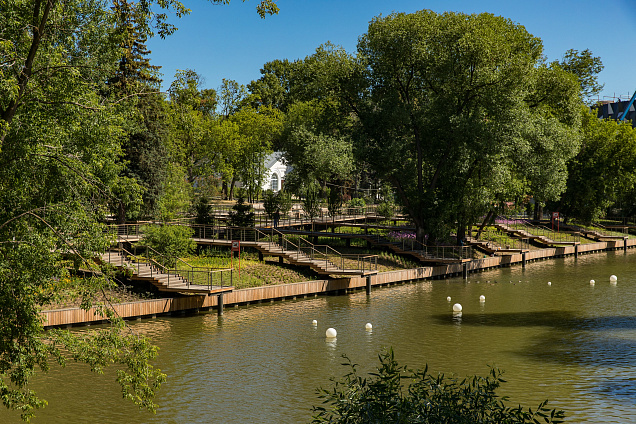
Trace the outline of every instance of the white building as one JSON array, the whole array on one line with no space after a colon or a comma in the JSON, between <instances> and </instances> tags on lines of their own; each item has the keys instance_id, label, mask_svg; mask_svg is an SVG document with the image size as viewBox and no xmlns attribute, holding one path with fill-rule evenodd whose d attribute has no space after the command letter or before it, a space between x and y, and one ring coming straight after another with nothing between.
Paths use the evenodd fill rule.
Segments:
<instances>
[{"instance_id":1,"label":"white building","mask_svg":"<svg viewBox=\"0 0 636 424\"><path fill-rule=\"evenodd\" d=\"M283 152L275 152L265 157L265 165L266 171L262 187L263 191L270 189L275 192L277 192L282 189L284 183L285 177L291 168L282 161Z\"/></svg>"}]
</instances>

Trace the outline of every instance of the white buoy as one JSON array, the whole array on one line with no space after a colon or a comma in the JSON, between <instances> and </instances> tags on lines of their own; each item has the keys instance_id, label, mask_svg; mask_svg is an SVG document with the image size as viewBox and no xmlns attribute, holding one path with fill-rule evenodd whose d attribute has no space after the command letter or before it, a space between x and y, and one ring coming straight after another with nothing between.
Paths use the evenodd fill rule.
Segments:
<instances>
[{"instance_id":1,"label":"white buoy","mask_svg":"<svg viewBox=\"0 0 636 424\"><path fill-rule=\"evenodd\" d=\"M318 323L317 320L313 320L312 323L313 326L317 326Z\"/></svg>"},{"instance_id":2,"label":"white buoy","mask_svg":"<svg viewBox=\"0 0 636 424\"><path fill-rule=\"evenodd\" d=\"M453 305L453 311L456 312L461 312L462 310L463 309L461 304L457 303Z\"/></svg>"},{"instance_id":3,"label":"white buoy","mask_svg":"<svg viewBox=\"0 0 636 424\"><path fill-rule=\"evenodd\" d=\"M368 331L372 330L373 327L371 323L366 323L365 328Z\"/></svg>"},{"instance_id":4,"label":"white buoy","mask_svg":"<svg viewBox=\"0 0 636 424\"><path fill-rule=\"evenodd\" d=\"M484 295L480 295L479 299L481 303L485 302L485 297Z\"/></svg>"},{"instance_id":5,"label":"white buoy","mask_svg":"<svg viewBox=\"0 0 636 424\"><path fill-rule=\"evenodd\" d=\"M333 328L328 328L326 331L326 337L329 338L336 338L337 334L337 331Z\"/></svg>"},{"instance_id":6,"label":"white buoy","mask_svg":"<svg viewBox=\"0 0 636 424\"><path fill-rule=\"evenodd\" d=\"M451 302L451 297L449 296L445 299L449 302Z\"/></svg>"},{"instance_id":7,"label":"white buoy","mask_svg":"<svg viewBox=\"0 0 636 424\"><path fill-rule=\"evenodd\" d=\"M595 285L595 280L591 279L590 281L590 285L593 285L591 286Z\"/></svg>"},{"instance_id":8,"label":"white buoy","mask_svg":"<svg viewBox=\"0 0 636 424\"><path fill-rule=\"evenodd\" d=\"M552 283L550 282L546 283L549 285L547 286L551 286Z\"/></svg>"},{"instance_id":9,"label":"white buoy","mask_svg":"<svg viewBox=\"0 0 636 424\"><path fill-rule=\"evenodd\" d=\"M615 283L617 282L617 278L616 275L611 275L610 278L610 282Z\"/></svg>"}]
</instances>

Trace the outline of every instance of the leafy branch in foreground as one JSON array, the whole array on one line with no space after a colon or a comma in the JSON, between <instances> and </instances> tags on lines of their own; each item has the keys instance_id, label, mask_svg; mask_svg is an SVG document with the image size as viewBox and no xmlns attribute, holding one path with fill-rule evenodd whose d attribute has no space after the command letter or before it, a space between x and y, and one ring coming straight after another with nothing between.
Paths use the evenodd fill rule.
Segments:
<instances>
[{"instance_id":1,"label":"leafy branch in foreground","mask_svg":"<svg viewBox=\"0 0 636 424\"><path fill-rule=\"evenodd\" d=\"M344 365L351 369L341 380L331 379L334 386L330 389L319 388L317 392L323 402L323 406L313 406L313 423L435 423L464 424L481 423L490 424L511 423L563 423L564 411L546 408L548 401L541 402L535 410L506 406L507 397L498 397L495 392L503 381L501 371L492 367L489 375L485 377L477 376L462 378L449 378L441 374L435 376L430 374L427 367L423 370L412 370L398 364L394 357L393 349L379 354L380 364L376 372L372 373L366 378L359 375L355 364L346 356ZM406 388L405 381L411 381Z\"/></svg>"}]
</instances>

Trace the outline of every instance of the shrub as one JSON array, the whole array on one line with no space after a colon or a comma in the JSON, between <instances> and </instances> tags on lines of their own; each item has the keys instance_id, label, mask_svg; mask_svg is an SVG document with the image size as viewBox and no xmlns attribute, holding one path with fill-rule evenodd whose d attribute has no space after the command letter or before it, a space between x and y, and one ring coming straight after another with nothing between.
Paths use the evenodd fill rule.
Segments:
<instances>
[{"instance_id":1,"label":"shrub","mask_svg":"<svg viewBox=\"0 0 636 424\"><path fill-rule=\"evenodd\" d=\"M270 188L264 192L263 200L264 208L266 215L270 218L274 218L274 215L279 211L279 207L278 196Z\"/></svg>"},{"instance_id":2,"label":"shrub","mask_svg":"<svg viewBox=\"0 0 636 424\"><path fill-rule=\"evenodd\" d=\"M144 235L144 243L152 248L161 254L166 256L171 259L182 257L186 256L194 251L196 247L196 242L192 239L193 231L191 228L180 225L149 225L142 228Z\"/></svg>"},{"instance_id":3,"label":"shrub","mask_svg":"<svg viewBox=\"0 0 636 424\"><path fill-rule=\"evenodd\" d=\"M232 208L232 209L229 213L228 222L230 226L237 227L254 227L255 219L255 215L250 204L245 203L244 197L240 196L237 200L236 204Z\"/></svg>"},{"instance_id":4,"label":"shrub","mask_svg":"<svg viewBox=\"0 0 636 424\"><path fill-rule=\"evenodd\" d=\"M213 209L209 202L207 197L201 196L195 206L196 214L196 223L203 225L214 225L214 218Z\"/></svg>"},{"instance_id":5,"label":"shrub","mask_svg":"<svg viewBox=\"0 0 636 424\"><path fill-rule=\"evenodd\" d=\"M348 208L350 209L350 213L353 214L359 214L363 213L366 206L364 199L360 198L352 198L348 203Z\"/></svg>"},{"instance_id":6,"label":"shrub","mask_svg":"<svg viewBox=\"0 0 636 424\"><path fill-rule=\"evenodd\" d=\"M388 220L389 219L390 219L394 216L395 212L395 205L389 202L385 201L384 201L377 206L377 214Z\"/></svg>"},{"instance_id":7,"label":"shrub","mask_svg":"<svg viewBox=\"0 0 636 424\"><path fill-rule=\"evenodd\" d=\"M284 190L280 190L277 194L277 198L279 211L282 217L287 216L292 207L292 198L290 193Z\"/></svg>"},{"instance_id":8,"label":"shrub","mask_svg":"<svg viewBox=\"0 0 636 424\"><path fill-rule=\"evenodd\" d=\"M398 364L394 357L393 350L389 350L379 355L380 365L375 373L366 378L359 376L355 365L345 356L351 371L340 381L334 381L333 389L318 389L319 396L330 409L323 406L313 407L314 415L313 423L345 423L349 424L366 423L419 423L488 424L511 423L563 423L564 412L546 408L547 401L540 403L536 410L506 406L507 397L499 397L494 393L504 381L501 377L502 372L493 368L488 377L448 378L442 374L435 376L430 374L427 367L423 370L410 370ZM404 382L410 382L409 386L404 388Z\"/></svg>"},{"instance_id":9,"label":"shrub","mask_svg":"<svg viewBox=\"0 0 636 424\"><path fill-rule=\"evenodd\" d=\"M319 189L314 185L310 185L305 191L305 196L302 202L302 207L305 214L311 219L313 219L320 215L320 206Z\"/></svg>"},{"instance_id":10,"label":"shrub","mask_svg":"<svg viewBox=\"0 0 636 424\"><path fill-rule=\"evenodd\" d=\"M340 213L343 203L343 197L339 190L335 188L331 189L327 188L327 204L329 215L333 217Z\"/></svg>"}]
</instances>

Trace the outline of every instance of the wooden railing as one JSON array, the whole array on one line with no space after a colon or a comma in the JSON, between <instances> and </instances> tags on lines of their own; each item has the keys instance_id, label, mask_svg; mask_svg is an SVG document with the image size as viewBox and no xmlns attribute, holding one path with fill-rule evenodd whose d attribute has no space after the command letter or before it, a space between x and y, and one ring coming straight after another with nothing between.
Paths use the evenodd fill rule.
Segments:
<instances>
[{"instance_id":1,"label":"wooden railing","mask_svg":"<svg viewBox=\"0 0 636 424\"><path fill-rule=\"evenodd\" d=\"M245 242L256 242L265 243L264 247L268 250L273 251L281 248L297 260L307 259L324 264L325 269L332 268L337 268L344 271L349 270L359 270L368 271L377 270L377 255L344 255L328 245L316 245L301 237L290 238L275 228L263 228L259 229L253 228L193 225L194 237L204 239L214 239L237 240Z\"/></svg>"},{"instance_id":2,"label":"wooden railing","mask_svg":"<svg viewBox=\"0 0 636 424\"><path fill-rule=\"evenodd\" d=\"M157 277L161 274L167 276L166 284L168 288L178 283L185 283L188 289L192 284L202 286L207 286L208 290L214 287L229 287L233 286L233 270L230 268L216 269L212 269L204 267L196 267L191 265L179 258L174 258L163 255L148 246L140 245L133 245L133 253L120 246L115 249L108 250L109 262L113 263L110 257L112 250L121 252L120 259L120 266L125 268L129 261L136 269L139 273L141 264L147 265L150 272L150 278ZM140 249L144 253L139 253ZM127 262L123 262L126 258Z\"/></svg>"}]
</instances>

